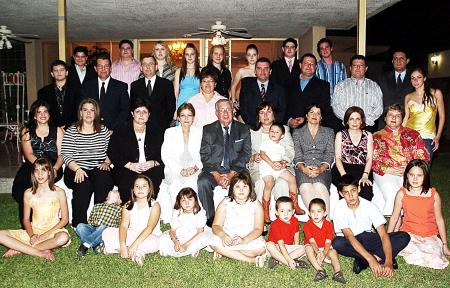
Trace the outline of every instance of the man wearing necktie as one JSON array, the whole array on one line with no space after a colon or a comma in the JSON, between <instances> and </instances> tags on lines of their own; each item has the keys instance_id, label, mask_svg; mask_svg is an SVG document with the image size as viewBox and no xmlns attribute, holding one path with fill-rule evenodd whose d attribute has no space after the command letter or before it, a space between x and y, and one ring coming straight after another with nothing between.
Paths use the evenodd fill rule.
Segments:
<instances>
[{"instance_id":1,"label":"man wearing necktie","mask_svg":"<svg viewBox=\"0 0 450 288\"><path fill-rule=\"evenodd\" d=\"M127 120L130 112L130 106L126 83L112 78L111 75L112 70L111 65L110 54L104 53L97 56L95 68L98 78L83 82L81 90L81 99L91 98L100 103L101 122L111 131Z\"/></svg>"},{"instance_id":2,"label":"man wearing necktie","mask_svg":"<svg viewBox=\"0 0 450 288\"><path fill-rule=\"evenodd\" d=\"M241 80L240 103L240 109L242 118L244 122L254 128L257 126L257 120L256 109L262 102L266 101L271 103L275 110L276 120L281 123L284 119L286 111L286 99L285 90L282 86L277 84L269 78L271 74L271 64L269 59L263 57L258 59L255 65L255 71L256 77L246 77Z\"/></svg>"},{"instance_id":3,"label":"man wearing necktie","mask_svg":"<svg viewBox=\"0 0 450 288\"><path fill-rule=\"evenodd\" d=\"M216 115L218 120L210 124L204 126L200 152L203 168L201 173L198 178L198 195L207 216L207 225L211 226L213 221L215 212L214 197L214 192L217 185L225 189L228 187L233 176L238 173L244 172L248 173L246 167L251 155L251 144L249 127L237 121L233 120L233 107L231 102L227 99L221 99L216 102Z\"/></svg>"},{"instance_id":4,"label":"man wearing necktie","mask_svg":"<svg viewBox=\"0 0 450 288\"><path fill-rule=\"evenodd\" d=\"M393 69L383 74L378 81L378 83L382 91L383 95L383 105L386 107L392 104L400 104L403 108L404 104L404 97L408 94L414 91L414 89L411 84L411 72L407 69L407 65L410 60L405 50L398 49L393 51L392 58ZM378 127L380 129L384 128L385 124L383 120L379 120Z\"/></svg>"}]
</instances>

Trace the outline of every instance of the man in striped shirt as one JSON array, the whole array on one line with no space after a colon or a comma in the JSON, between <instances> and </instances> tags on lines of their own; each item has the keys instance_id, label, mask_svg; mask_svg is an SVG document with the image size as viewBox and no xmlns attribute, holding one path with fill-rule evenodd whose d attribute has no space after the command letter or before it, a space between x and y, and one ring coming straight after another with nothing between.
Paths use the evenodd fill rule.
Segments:
<instances>
[{"instance_id":1,"label":"man in striped shirt","mask_svg":"<svg viewBox=\"0 0 450 288\"><path fill-rule=\"evenodd\" d=\"M363 55L356 55L351 58L350 65L351 78L346 79L338 83L335 87L334 93L331 102L334 113L342 122L347 109L352 106L358 106L364 110L366 121L366 130L372 132L376 131L375 121L383 114L383 95L379 86L376 82L364 77L368 69L366 59Z\"/></svg>"},{"instance_id":2,"label":"man in striped shirt","mask_svg":"<svg viewBox=\"0 0 450 288\"><path fill-rule=\"evenodd\" d=\"M334 89L337 83L347 78L346 70L345 65L341 62L333 58L333 44L331 40L327 38L323 38L317 42L317 51L321 58L317 64L317 69L315 74L318 78L326 81L330 83L330 95L333 95Z\"/></svg>"},{"instance_id":3,"label":"man in striped shirt","mask_svg":"<svg viewBox=\"0 0 450 288\"><path fill-rule=\"evenodd\" d=\"M115 79L127 83L128 87L128 94L130 94L130 87L131 83L139 78L140 72L140 62L133 57L133 52L134 44L129 40L126 39L119 42L120 55L120 59L117 60L112 63L112 71L111 76Z\"/></svg>"}]
</instances>

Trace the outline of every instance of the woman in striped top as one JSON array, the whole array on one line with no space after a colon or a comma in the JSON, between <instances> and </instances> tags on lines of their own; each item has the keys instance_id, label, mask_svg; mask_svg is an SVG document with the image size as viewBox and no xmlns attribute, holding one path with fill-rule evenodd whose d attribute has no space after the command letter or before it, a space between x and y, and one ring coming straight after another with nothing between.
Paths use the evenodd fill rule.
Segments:
<instances>
[{"instance_id":1,"label":"woman in striped top","mask_svg":"<svg viewBox=\"0 0 450 288\"><path fill-rule=\"evenodd\" d=\"M158 65L157 76L164 78L168 80L173 81L174 79L174 75L177 68L174 62L173 64L172 61L171 54L166 42L162 41L158 41L154 47L153 46L153 50L152 54L156 59Z\"/></svg>"},{"instance_id":2,"label":"woman in striped top","mask_svg":"<svg viewBox=\"0 0 450 288\"><path fill-rule=\"evenodd\" d=\"M100 112L98 103L92 99L85 99L80 103L79 110L79 121L67 129L62 142L61 155L67 167L64 172L64 180L66 185L73 190L73 199L72 226L75 227L80 223L87 223L87 211L92 194L94 193L94 203L100 203L105 201L108 193L113 187L113 180L110 173L110 161L107 156L107 152L110 135L107 128L100 124Z\"/></svg>"}]
</instances>

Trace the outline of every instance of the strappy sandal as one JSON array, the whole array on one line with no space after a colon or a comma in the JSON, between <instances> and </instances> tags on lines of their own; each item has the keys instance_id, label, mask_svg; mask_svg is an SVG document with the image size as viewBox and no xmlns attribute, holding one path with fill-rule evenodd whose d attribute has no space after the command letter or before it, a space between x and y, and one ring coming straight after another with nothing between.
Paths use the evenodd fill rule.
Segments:
<instances>
[{"instance_id":1,"label":"strappy sandal","mask_svg":"<svg viewBox=\"0 0 450 288\"><path fill-rule=\"evenodd\" d=\"M217 260L223 257L222 256L222 255L217 252L214 251L213 256L213 260Z\"/></svg>"},{"instance_id":2,"label":"strappy sandal","mask_svg":"<svg viewBox=\"0 0 450 288\"><path fill-rule=\"evenodd\" d=\"M345 284L346 284L346 279L344 277L343 273L340 271L336 271L338 272L335 272L332 278L332 280L333 280L340 283Z\"/></svg>"},{"instance_id":3,"label":"strappy sandal","mask_svg":"<svg viewBox=\"0 0 450 288\"><path fill-rule=\"evenodd\" d=\"M255 259L255 263L256 267L260 268L264 267L264 256L256 256Z\"/></svg>"},{"instance_id":4,"label":"strappy sandal","mask_svg":"<svg viewBox=\"0 0 450 288\"><path fill-rule=\"evenodd\" d=\"M308 269L312 266L307 262L303 260L299 259L295 259L296 265L297 268Z\"/></svg>"},{"instance_id":5,"label":"strappy sandal","mask_svg":"<svg viewBox=\"0 0 450 288\"><path fill-rule=\"evenodd\" d=\"M95 253L102 254L106 254L105 251L105 246L103 240L101 243L97 245L94 249Z\"/></svg>"},{"instance_id":6,"label":"strappy sandal","mask_svg":"<svg viewBox=\"0 0 450 288\"><path fill-rule=\"evenodd\" d=\"M326 279L328 276L326 272L327 271L322 270L318 270L315 276L314 281L320 281Z\"/></svg>"},{"instance_id":7,"label":"strappy sandal","mask_svg":"<svg viewBox=\"0 0 450 288\"><path fill-rule=\"evenodd\" d=\"M268 267L269 269L273 269L277 264L278 266L278 261L273 258L274 257L269 257L268 262Z\"/></svg>"}]
</instances>

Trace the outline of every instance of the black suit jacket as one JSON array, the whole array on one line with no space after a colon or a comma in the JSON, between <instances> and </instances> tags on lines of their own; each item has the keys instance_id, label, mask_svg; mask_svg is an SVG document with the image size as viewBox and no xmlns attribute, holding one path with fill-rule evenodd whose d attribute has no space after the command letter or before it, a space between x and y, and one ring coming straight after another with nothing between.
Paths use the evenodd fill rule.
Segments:
<instances>
[{"instance_id":1,"label":"black suit jacket","mask_svg":"<svg viewBox=\"0 0 450 288\"><path fill-rule=\"evenodd\" d=\"M129 98L127 90L128 86L125 82L110 78L106 92L106 99L99 99L99 89L98 82L101 81L97 78L83 83L81 91L81 99L91 98L100 103L100 106L102 122L109 130L115 130L118 126L126 121L130 112Z\"/></svg>"},{"instance_id":2,"label":"black suit jacket","mask_svg":"<svg viewBox=\"0 0 450 288\"><path fill-rule=\"evenodd\" d=\"M404 99L405 95L414 91L410 81L411 73L409 70L406 70L406 74L403 81L401 85L397 88L395 75L395 71L393 70L382 75L378 82L383 94L383 106L385 107L391 104L397 103L404 107Z\"/></svg>"},{"instance_id":3,"label":"black suit jacket","mask_svg":"<svg viewBox=\"0 0 450 288\"><path fill-rule=\"evenodd\" d=\"M258 122L257 119L256 109L261 104L262 100L260 92L260 87L258 87L257 77L246 77L241 80L240 101L240 107L241 115L245 123L255 128ZM269 81L269 85L266 88L265 101L271 102L275 108L276 121L280 123L284 121L286 110L286 97L284 88L273 81Z\"/></svg>"},{"instance_id":4,"label":"black suit jacket","mask_svg":"<svg viewBox=\"0 0 450 288\"><path fill-rule=\"evenodd\" d=\"M66 89L65 94L63 101L63 110L61 114L59 111L55 90L55 84L53 83L41 88L38 92L38 99L44 101L48 103L50 107L50 119L54 125L61 127L62 125L66 128L70 127L77 119L77 111L78 109L77 104L76 95L72 87L66 83L65 88Z\"/></svg>"},{"instance_id":5,"label":"black suit jacket","mask_svg":"<svg viewBox=\"0 0 450 288\"><path fill-rule=\"evenodd\" d=\"M300 73L299 60L295 59L292 67L292 71L290 71L284 57L280 58L280 59L273 62L271 67L272 69L270 80L284 87L286 94L292 93L296 88L294 85L294 81L299 78Z\"/></svg>"},{"instance_id":6,"label":"black suit jacket","mask_svg":"<svg viewBox=\"0 0 450 288\"><path fill-rule=\"evenodd\" d=\"M157 75L150 99L148 96L147 89L145 83L145 78L141 78L131 83L130 98L130 103L133 104L136 98L147 98L150 102L150 117L149 121L150 125L158 130L161 135L164 135L164 131L170 126L176 107L174 90L172 82Z\"/></svg>"},{"instance_id":7,"label":"black suit jacket","mask_svg":"<svg viewBox=\"0 0 450 288\"><path fill-rule=\"evenodd\" d=\"M73 89L75 97L76 97L77 101L76 103L79 103L81 96L81 88L83 83L81 82L77 72L76 69L75 64L70 66L69 65L68 72L67 83ZM93 66L91 65L87 65L86 68L86 72L85 77L83 82L86 82L97 78L97 74Z\"/></svg>"},{"instance_id":8,"label":"black suit jacket","mask_svg":"<svg viewBox=\"0 0 450 288\"><path fill-rule=\"evenodd\" d=\"M139 162L139 148L135 133L131 121L126 122L121 124L113 133L110 140L107 154L116 168L121 168L129 162ZM147 125L144 143L145 156L147 160L155 160L162 164L161 155L161 148L163 141L153 129Z\"/></svg>"},{"instance_id":9,"label":"black suit jacket","mask_svg":"<svg viewBox=\"0 0 450 288\"><path fill-rule=\"evenodd\" d=\"M224 154L224 142L223 131L220 123L218 120L203 127L203 132L200 151L201 159L203 166L203 172L210 172L215 171L224 172L229 172L222 170L221 165ZM230 158L230 170L238 172L244 171L251 155L251 144L250 131L248 126L237 121L233 121L230 130L230 143L232 146Z\"/></svg>"},{"instance_id":10,"label":"black suit jacket","mask_svg":"<svg viewBox=\"0 0 450 288\"><path fill-rule=\"evenodd\" d=\"M323 108L322 115L322 125L334 129L335 123L335 119L333 111L331 107L330 88L330 84L326 81L320 79L315 76L313 76L305 87L302 92L300 88L300 78L297 78L294 82L295 87L297 87L288 97L287 106L288 111L285 119L286 123L290 118L302 117L306 117L306 109L313 104L319 104Z\"/></svg>"}]
</instances>

